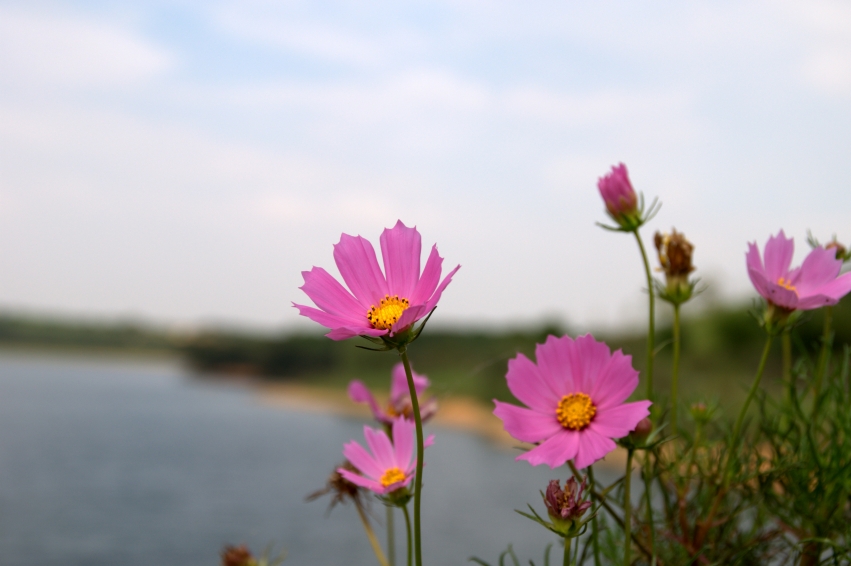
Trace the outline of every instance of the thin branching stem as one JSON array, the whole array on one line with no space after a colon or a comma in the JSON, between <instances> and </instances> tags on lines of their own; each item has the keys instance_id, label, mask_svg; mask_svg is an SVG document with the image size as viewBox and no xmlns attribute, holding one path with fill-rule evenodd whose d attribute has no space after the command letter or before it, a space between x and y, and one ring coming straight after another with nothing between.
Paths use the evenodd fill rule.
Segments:
<instances>
[{"instance_id":1,"label":"thin branching stem","mask_svg":"<svg viewBox=\"0 0 851 566\"><path fill-rule=\"evenodd\" d=\"M394 516L393 506L386 506L386 524L387 546L387 554L389 566L395 566L395 539Z\"/></svg>"},{"instance_id":2,"label":"thin branching stem","mask_svg":"<svg viewBox=\"0 0 851 566\"><path fill-rule=\"evenodd\" d=\"M672 375L671 396L671 422L674 435L678 430L678 383L680 356L681 341L680 336L680 304L676 303L673 306L674 310L673 329L673 355L671 375Z\"/></svg>"},{"instance_id":3,"label":"thin branching stem","mask_svg":"<svg viewBox=\"0 0 851 566\"><path fill-rule=\"evenodd\" d=\"M631 562L631 539L632 535L631 528L631 514L632 510L631 495L631 486L632 464L634 454L634 450L628 448L628 453L624 483L624 529L626 537L626 541L624 547L624 566L630 566Z\"/></svg>"},{"instance_id":4,"label":"thin branching stem","mask_svg":"<svg viewBox=\"0 0 851 566\"><path fill-rule=\"evenodd\" d=\"M357 502L355 505L368 539L375 555L380 566L388 566L387 560L384 554L366 515L362 505Z\"/></svg>"},{"instance_id":5,"label":"thin branching stem","mask_svg":"<svg viewBox=\"0 0 851 566\"><path fill-rule=\"evenodd\" d=\"M421 415L411 368L405 346L400 346L399 353L405 369L412 405L412 409L415 421L417 446L417 456L414 495L414 552L416 566L422 566L421 535L420 525L422 480L424 457L424 444Z\"/></svg>"},{"instance_id":6,"label":"thin branching stem","mask_svg":"<svg viewBox=\"0 0 851 566\"><path fill-rule=\"evenodd\" d=\"M832 307L828 306L824 308L824 323L821 350L815 375L815 381L813 387L813 412L817 411L818 400L820 396L823 379L827 371L828 362L830 354L830 349L832 341L831 337L832 333Z\"/></svg>"},{"instance_id":7,"label":"thin branching stem","mask_svg":"<svg viewBox=\"0 0 851 566\"><path fill-rule=\"evenodd\" d=\"M406 526L407 538L407 566L412 566L412 533L410 517L407 506L406 504L402 509L404 514Z\"/></svg>"},{"instance_id":8,"label":"thin branching stem","mask_svg":"<svg viewBox=\"0 0 851 566\"><path fill-rule=\"evenodd\" d=\"M655 295L651 270L645 248L637 228L633 231L640 250L645 270L649 300L648 334L647 339L646 381L647 389L647 398L652 400L653 396L653 369L654 353L655 331Z\"/></svg>"}]
</instances>

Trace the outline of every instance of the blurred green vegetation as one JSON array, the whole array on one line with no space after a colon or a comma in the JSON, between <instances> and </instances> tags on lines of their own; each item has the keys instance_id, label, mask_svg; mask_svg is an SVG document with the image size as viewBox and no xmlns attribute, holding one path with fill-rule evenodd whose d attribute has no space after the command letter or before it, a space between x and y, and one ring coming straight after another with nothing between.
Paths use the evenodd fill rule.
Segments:
<instances>
[{"instance_id":1,"label":"blurred green vegetation","mask_svg":"<svg viewBox=\"0 0 851 566\"><path fill-rule=\"evenodd\" d=\"M390 370L399 358L393 352L377 353L355 347L371 345L360 339L335 342L316 334L283 334L273 336L215 329L194 333L175 333L131 323L86 323L0 314L0 346L175 355L200 375L220 374L249 375L263 379L297 381L323 387L341 388L356 377L381 392L389 387ZM487 401L493 398L511 400L504 378L508 361L520 351L533 358L535 344L543 342L548 334L576 336L574 331L550 324L534 329L510 331L456 331L431 327L408 349L415 370L430 377L434 392L440 396L464 395ZM750 312L762 306L713 306L693 314L686 304L683 309L681 382L682 400L715 398L723 406L740 400L756 369L765 335ZM824 312L805 312L792 334L796 356L815 356L821 340ZM657 309L660 318L655 380L656 390L664 396L670 377L670 328L664 325L670 307L662 302ZM644 368L645 337L642 333L594 335L633 357L633 366L640 370ZM843 344L851 344L851 301L848 297L833 309L834 347L838 352ZM775 344L763 384L769 391L778 389L780 374L780 346ZM644 395L640 385L635 397Z\"/></svg>"}]
</instances>

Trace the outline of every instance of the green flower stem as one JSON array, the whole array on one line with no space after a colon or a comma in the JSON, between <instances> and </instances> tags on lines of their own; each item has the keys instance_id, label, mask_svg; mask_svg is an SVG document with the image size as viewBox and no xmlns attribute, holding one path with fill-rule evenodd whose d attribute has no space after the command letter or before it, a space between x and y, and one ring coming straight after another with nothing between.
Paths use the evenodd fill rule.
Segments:
<instances>
[{"instance_id":1,"label":"green flower stem","mask_svg":"<svg viewBox=\"0 0 851 566\"><path fill-rule=\"evenodd\" d=\"M599 543L599 527L596 512L592 519L591 525L592 531L592 547L594 559L594 566L601 566ZM588 467L588 474L591 484L591 488L592 500L596 500L596 483L594 478L593 465Z\"/></svg>"},{"instance_id":2,"label":"green flower stem","mask_svg":"<svg viewBox=\"0 0 851 566\"><path fill-rule=\"evenodd\" d=\"M421 415L411 368L405 346L399 346L399 353L405 369L412 405L412 409L415 421L417 446L417 455L414 494L414 553L417 566L422 566L421 533L420 523L421 511L421 497L424 456L424 442Z\"/></svg>"},{"instance_id":3,"label":"green flower stem","mask_svg":"<svg viewBox=\"0 0 851 566\"><path fill-rule=\"evenodd\" d=\"M652 479L652 475L651 464L649 454L649 450L644 450L644 457L643 475L646 513L646 520L649 527L651 558L651 565L655 565L656 561L655 546L655 528L653 514L651 493Z\"/></svg>"},{"instance_id":4,"label":"green flower stem","mask_svg":"<svg viewBox=\"0 0 851 566\"><path fill-rule=\"evenodd\" d=\"M674 435L678 430L678 381L681 343L680 332L680 304L676 303L673 306L674 310L673 331L673 358L672 363L671 408L671 421Z\"/></svg>"},{"instance_id":5,"label":"green flower stem","mask_svg":"<svg viewBox=\"0 0 851 566\"><path fill-rule=\"evenodd\" d=\"M768 334L765 345L755 378L736 421L730 446L727 452L727 459L725 465L723 479L723 488L718 494L723 494L729 486L730 478L730 470L742 431L742 427L744 419L750 404L759 386L765 368L774 335Z\"/></svg>"},{"instance_id":6,"label":"green flower stem","mask_svg":"<svg viewBox=\"0 0 851 566\"><path fill-rule=\"evenodd\" d=\"M781 338L782 368L782 377L785 388L785 394L787 403L791 403L792 397L792 355L791 330L788 326L782 331Z\"/></svg>"},{"instance_id":7,"label":"green flower stem","mask_svg":"<svg viewBox=\"0 0 851 566\"><path fill-rule=\"evenodd\" d=\"M570 559L571 537L564 537L564 547L563 566L570 566Z\"/></svg>"},{"instance_id":8,"label":"green flower stem","mask_svg":"<svg viewBox=\"0 0 851 566\"><path fill-rule=\"evenodd\" d=\"M403 509L406 524L407 538L407 566L412 566L412 533L410 517L408 510L407 505L401 508Z\"/></svg>"},{"instance_id":9,"label":"green flower stem","mask_svg":"<svg viewBox=\"0 0 851 566\"><path fill-rule=\"evenodd\" d=\"M817 409L818 400L821 390L823 378L826 374L830 351L832 328L832 306L824 307L824 324L822 340L822 345L813 387L814 399L813 409L814 413Z\"/></svg>"},{"instance_id":10,"label":"green flower stem","mask_svg":"<svg viewBox=\"0 0 851 566\"><path fill-rule=\"evenodd\" d=\"M393 507L389 506L386 506L386 524L387 546L387 551L389 566L395 566L395 539L394 516Z\"/></svg>"},{"instance_id":11,"label":"green flower stem","mask_svg":"<svg viewBox=\"0 0 851 566\"><path fill-rule=\"evenodd\" d=\"M357 503L355 505L369 541L375 555L380 566L389 566L381 548L381 546L375 535L373 530L363 509L362 505Z\"/></svg>"},{"instance_id":12,"label":"green flower stem","mask_svg":"<svg viewBox=\"0 0 851 566\"><path fill-rule=\"evenodd\" d=\"M651 270L644 245L639 234L638 227L633 231L640 250L644 265L647 282L647 290L649 297L649 315L647 345L647 355L646 368L647 398L653 400L653 369L655 338L655 295Z\"/></svg>"},{"instance_id":13,"label":"green flower stem","mask_svg":"<svg viewBox=\"0 0 851 566\"><path fill-rule=\"evenodd\" d=\"M626 472L624 480L624 529L626 536L626 540L624 550L624 566L630 566L631 562L631 539L632 535L631 528L631 514L632 510L631 497L631 485L632 465L634 453L634 449L628 449L628 455L626 467Z\"/></svg>"}]
</instances>

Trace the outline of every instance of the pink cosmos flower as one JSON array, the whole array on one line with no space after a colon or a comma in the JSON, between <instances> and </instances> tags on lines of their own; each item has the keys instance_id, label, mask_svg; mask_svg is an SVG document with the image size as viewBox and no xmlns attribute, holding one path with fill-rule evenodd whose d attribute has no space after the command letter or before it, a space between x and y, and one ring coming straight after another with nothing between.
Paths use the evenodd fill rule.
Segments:
<instances>
[{"instance_id":1,"label":"pink cosmos flower","mask_svg":"<svg viewBox=\"0 0 851 566\"><path fill-rule=\"evenodd\" d=\"M626 167L622 162L618 165L612 167L611 172L598 180L598 187L610 216L617 221L626 216L633 216L637 213L638 201L637 196L631 184Z\"/></svg>"},{"instance_id":2,"label":"pink cosmos flower","mask_svg":"<svg viewBox=\"0 0 851 566\"><path fill-rule=\"evenodd\" d=\"M587 334L574 340L567 336L560 338L549 336L545 343L536 346L537 365L521 354L509 361L506 379L510 390L515 397L530 408L525 408L497 401L494 414L503 420L506 431L519 441L540 444L517 458L533 465L548 464L552 469L573 459L577 468L584 468L603 457L615 448L614 439L626 436L649 412L650 401L624 402L638 386L638 372L631 366L631 357L618 350L612 354L608 346Z\"/></svg>"},{"instance_id":3,"label":"pink cosmos flower","mask_svg":"<svg viewBox=\"0 0 851 566\"><path fill-rule=\"evenodd\" d=\"M438 286L443 259L438 255L437 246L433 246L422 273L420 272L421 238L416 228L408 228L399 220L392 229L385 229L380 238L384 272L379 265L372 244L364 238L342 234L339 243L334 246L334 259L348 290L324 269L316 267L302 273L304 280L303 290L318 308L292 303L302 315L332 330L326 336L337 341L360 335L372 336L393 335L426 316L437 304L443 291L460 265L450 272Z\"/></svg>"},{"instance_id":4,"label":"pink cosmos flower","mask_svg":"<svg viewBox=\"0 0 851 566\"><path fill-rule=\"evenodd\" d=\"M851 290L851 273L839 275L842 264L841 260L836 258L835 251L817 247L810 252L800 267L790 270L790 266L794 251L794 240L786 238L782 229L777 236L770 237L765 247L765 264L755 243L750 243L746 258L749 277L759 294L771 303L788 310L809 310L836 303Z\"/></svg>"},{"instance_id":5,"label":"pink cosmos flower","mask_svg":"<svg viewBox=\"0 0 851 566\"><path fill-rule=\"evenodd\" d=\"M364 435L371 454L354 440L344 445L343 455L361 474L355 473L342 467L337 470L346 480L381 495L387 494L409 485L414 476L416 461L414 456L415 438L415 424L402 416L393 421L392 426L393 443L384 431L364 426ZM433 442L433 434L425 440L424 445L429 447Z\"/></svg>"},{"instance_id":6,"label":"pink cosmos flower","mask_svg":"<svg viewBox=\"0 0 851 566\"><path fill-rule=\"evenodd\" d=\"M348 388L348 393L351 400L358 403L367 403L371 408L374 418L383 424L390 425L396 417L401 416L413 421L413 410L404 364L400 362L393 367L389 403L385 410L380 407L372 394L363 382L359 380L351 381ZM415 388L420 405L420 412L423 423L434 415L437 409L437 401L433 398L424 401L421 396L430 383L427 377L412 371Z\"/></svg>"}]
</instances>

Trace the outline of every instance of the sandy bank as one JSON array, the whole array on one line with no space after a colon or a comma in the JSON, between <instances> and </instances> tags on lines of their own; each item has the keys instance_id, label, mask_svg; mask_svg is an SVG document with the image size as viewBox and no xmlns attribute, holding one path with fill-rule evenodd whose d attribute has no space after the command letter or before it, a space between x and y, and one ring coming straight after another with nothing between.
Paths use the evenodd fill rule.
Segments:
<instances>
[{"instance_id":1,"label":"sandy bank","mask_svg":"<svg viewBox=\"0 0 851 566\"><path fill-rule=\"evenodd\" d=\"M358 404L351 401L345 391L290 383L260 383L258 389L260 402L267 405L313 412L320 412L348 416L369 421L373 416L366 405ZM439 428L446 428L474 433L507 449L520 446L531 447L512 438L503 429L502 421L492 414L493 407L474 399L459 397L440 399L438 412L429 425ZM626 452L619 448L598 464L613 469L622 469L626 462ZM379 404L387 400L379 398Z\"/></svg>"}]
</instances>

